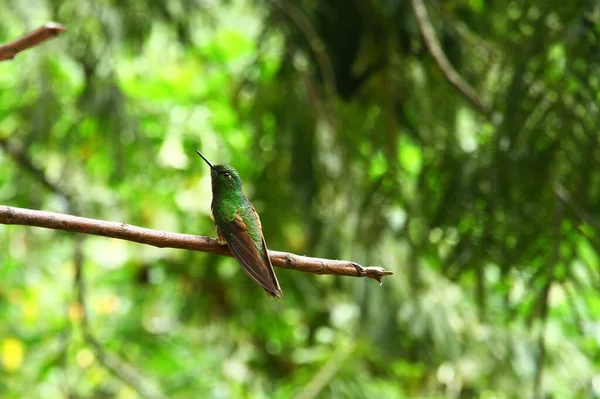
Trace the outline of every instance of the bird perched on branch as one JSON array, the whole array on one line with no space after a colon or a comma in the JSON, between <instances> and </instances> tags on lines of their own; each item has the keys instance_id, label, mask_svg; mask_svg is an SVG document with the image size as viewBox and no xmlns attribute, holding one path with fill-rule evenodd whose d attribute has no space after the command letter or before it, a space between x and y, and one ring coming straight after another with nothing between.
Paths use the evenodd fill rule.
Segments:
<instances>
[{"instance_id":1,"label":"bird perched on branch","mask_svg":"<svg viewBox=\"0 0 600 399\"><path fill-rule=\"evenodd\" d=\"M212 200L211 214L217 233L219 244L223 245L227 244L232 254L247 274L265 290L269 296L283 298L283 294L273 269L263 235L259 217L250 201L246 198L242 191L242 182L237 172L233 167L226 165L213 165L201 152L196 151L201 158L211 167Z\"/></svg>"}]
</instances>

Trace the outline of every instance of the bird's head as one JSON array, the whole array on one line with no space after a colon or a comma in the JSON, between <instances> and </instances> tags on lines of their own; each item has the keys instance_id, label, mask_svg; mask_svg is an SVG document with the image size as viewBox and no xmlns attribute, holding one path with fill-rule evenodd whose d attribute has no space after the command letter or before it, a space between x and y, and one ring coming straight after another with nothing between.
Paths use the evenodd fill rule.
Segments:
<instances>
[{"instance_id":1,"label":"bird's head","mask_svg":"<svg viewBox=\"0 0 600 399\"><path fill-rule=\"evenodd\" d=\"M211 181L213 193L227 190L228 191L234 191L241 190L242 183L238 173L233 167L226 165L213 165L203 154L198 151L196 151L201 158L211 167Z\"/></svg>"}]
</instances>

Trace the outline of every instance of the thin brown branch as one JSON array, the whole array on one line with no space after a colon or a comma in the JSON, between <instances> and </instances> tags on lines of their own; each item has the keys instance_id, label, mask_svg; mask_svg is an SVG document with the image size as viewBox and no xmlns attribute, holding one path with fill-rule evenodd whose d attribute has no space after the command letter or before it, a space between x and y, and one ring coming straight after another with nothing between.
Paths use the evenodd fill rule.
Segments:
<instances>
[{"instance_id":1,"label":"thin brown branch","mask_svg":"<svg viewBox=\"0 0 600 399\"><path fill-rule=\"evenodd\" d=\"M32 226L102 236L120 239L163 248L174 248L192 250L226 256L233 256L228 248L218 244L216 239L208 237L160 231L139 227L118 222L111 222L57 213L5 206L0 206L0 224L7 224ZM324 274L373 278L381 283L383 277L394 273L379 267L363 267L355 262L307 257L279 251L269 251L269 255L274 266L289 269L317 274Z\"/></svg>"},{"instance_id":2,"label":"thin brown branch","mask_svg":"<svg viewBox=\"0 0 600 399\"><path fill-rule=\"evenodd\" d=\"M481 112L487 116L489 113L489 109L469 83L456 71L447 58L436 35L434 28L429 18L426 6L422 0L411 0L412 7L416 16L418 25L427 47L431 55L442 72L448 81L463 94L463 96L467 99Z\"/></svg>"},{"instance_id":3,"label":"thin brown branch","mask_svg":"<svg viewBox=\"0 0 600 399\"><path fill-rule=\"evenodd\" d=\"M60 34L67 30L64 26L54 22L49 22L13 41L0 45L0 61L10 60L16 56L19 52L38 45Z\"/></svg>"}]
</instances>

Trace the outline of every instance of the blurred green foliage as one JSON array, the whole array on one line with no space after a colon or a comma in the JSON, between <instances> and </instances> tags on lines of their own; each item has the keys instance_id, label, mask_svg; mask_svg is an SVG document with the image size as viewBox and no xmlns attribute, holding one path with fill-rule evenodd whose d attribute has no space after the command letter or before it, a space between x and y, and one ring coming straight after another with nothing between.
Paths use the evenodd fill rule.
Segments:
<instances>
[{"instance_id":1,"label":"blurred green foliage","mask_svg":"<svg viewBox=\"0 0 600 399\"><path fill-rule=\"evenodd\" d=\"M125 222L168 231L215 236L210 219L209 171L193 151L200 148L213 162L232 164L241 174L246 192L260 214L269 248L384 267L395 272L381 287L372 281L276 270L286 299L271 302L232 259L188 251L160 249L93 236L81 238L89 328L105 352L101 352L86 333L76 285L77 239L72 234L0 224L0 398L136 398L140 392L133 382L112 372L101 354L117 355L147 385L171 398L315 398L579 398L600 396L599 252L600 162L598 104L600 89L600 4L590 0L507 1L435 0L426 2L432 24L452 65L492 109L481 115L446 79L426 48L409 0L249 1L150 0L82 2L71 0L4 1L1 5L0 42L8 41L52 19L69 27L64 35L0 64L0 203Z\"/></svg>"}]
</instances>

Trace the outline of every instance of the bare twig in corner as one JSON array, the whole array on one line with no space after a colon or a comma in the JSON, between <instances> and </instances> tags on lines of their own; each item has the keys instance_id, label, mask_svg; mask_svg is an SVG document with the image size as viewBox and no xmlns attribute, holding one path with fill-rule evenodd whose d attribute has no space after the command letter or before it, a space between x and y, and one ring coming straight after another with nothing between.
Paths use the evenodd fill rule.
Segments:
<instances>
[{"instance_id":1,"label":"bare twig in corner","mask_svg":"<svg viewBox=\"0 0 600 399\"><path fill-rule=\"evenodd\" d=\"M35 46L60 34L67 30L64 26L54 22L48 22L40 27L13 41L0 45L0 61L10 60L15 57L15 55L22 51Z\"/></svg>"},{"instance_id":2,"label":"bare twig in corner","mask_svg":"<svg viewBox=\"0 0 600 399\"><path fill-rule=\"evenodd\" d=\"M454 68L449 61L443 51L432 24L429 18L426 6L422 0L411 0L412 6L416 16L419 28L423 36L426 45L430 53L438 66L448 81L456 88L481 112L487 116L489 113L489 107L485 105L476 92L462 77Z\"/></svg>"}]
</instances>

